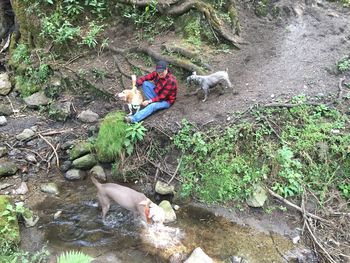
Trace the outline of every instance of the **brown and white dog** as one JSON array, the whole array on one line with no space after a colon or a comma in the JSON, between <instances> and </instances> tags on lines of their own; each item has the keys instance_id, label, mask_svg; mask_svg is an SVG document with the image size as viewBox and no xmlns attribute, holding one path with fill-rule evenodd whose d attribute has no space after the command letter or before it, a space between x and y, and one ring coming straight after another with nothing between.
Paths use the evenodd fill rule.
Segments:
<instances>
[{"instance_id":1,"label":"brown and white dog","mask_svg":"<svg viewBox=\"0 0 350 263\"><path fill-rule=\"evenodd\" d=\"M113 201L122 207L140 216L143 220L149 224L153 222L157 224L163 224L165 218L165 214L163 209L154 203L143 194L130 188L118 184L112 183L108 183L102 184L97 181L92 175L91 179L97 188L98 193L97 194L100 204L102 208L102 217L103 221L104 221L111 204L111 201Z\"/></svg>"},{"instance_id":2,"label":"brown and white dog","mask_svg":"<svg viewBox=\"0 0 350 263\"><path fill-rule=\"evenodd\" d=\"M128 105L129 110L129 114L127 115L132 115L132 110L135 109L136 111L136 113L140 110L141 104L142 103L144 99L141 91L137 89L136 82L136 75L132 75L132 89L127 89L117 94L117 97L122 100L126 102Z\"/></svg>"}]
</instances>

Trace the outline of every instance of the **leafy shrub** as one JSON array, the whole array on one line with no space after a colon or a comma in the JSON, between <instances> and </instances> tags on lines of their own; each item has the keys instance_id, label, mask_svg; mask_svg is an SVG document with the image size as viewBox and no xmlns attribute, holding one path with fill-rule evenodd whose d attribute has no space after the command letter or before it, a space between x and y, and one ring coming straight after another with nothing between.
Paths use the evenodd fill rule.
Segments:
<instances>
[{"instance_id":1,"label":"leafy shrub","mask_svg":"<svg viewBox=\"0 0 350 263\"><path fill-rule=\"evenodd\" d=\"M42 19L42 29L41 36L51 38L55 43L59 44L63 44L67 42L76 38L80 33L80 27L75 27L58 12L55 12L55 13Z\"/></svg>"},{"instance_id":2,"label":"leafy shrub","mask_svg":"<svg viewBox=\"0 0 350 263\"><path fill-rule=\"evenodd\" d=\"M84 254L83 252L77 251L68 251L58 257L57 258L57 263L73 263L71 262L78 263L89 263L94 259L88 255Z\"/></svg>"},{"instance_id":3,"label":"leafy shrub","mask_svg":"<svg viewBox=\"0 0 350 263\"><path fill-rule=\"evenodd\" d=\"M186 196L191 195L202 200L210 202L220 202L232 200L243 200L252 190L255 184L266 184L284 197L297 196L301 195L305 186L316 194L321 202L325 201L331 190L339 189L345 199L349 197L349 183L350 165L348 161L350 140L348 118L335 109L325 105L311 106L304 104L307 99L306 95L300 95L291 100L299 106L291 108L260 108L253 111L251 115L237 124L222 130L213 129L205 132L201 131L187 121L183 121L182 129L176 136L174 140L175 145L182 151L183 156L180 171L180 177L182 185L182 195Z\"/></svg>"},{"instance_id":4,"label":"leafy shrub","mask_svg":"<svg viewBox=\"0 0 350 263\"><path fill-rule=\"evenodd\" d=\"M337 66L338 70L342 73L347 71L348 69L349 71L350 65L350 58L348 57L346 57L342 59L338 62Z\"/></svg>"},{"instance_id":5,"label":"leafy shrub","mask_svg":"<svg viewBox=\"0 0 350 263\"><path fill-rule=\"evenodd\" d=\"M134 146L138 141L142 141L145 135L145 132L148 130L143 126L143 122L139 122L129 126L126 131L124 145L126 149L127 154L129 154L129 155L133 152L134 148Z\"/></svg>"},{"instance_id":6,"label":"leafy shrub","mask_svg":"<svg viewBox=\"0 0 350 263\"><path fill-rule=\"evenodd\" d=\"M98 43L97 39L97 35L101 32L104 27L104 25L98 25L94 23L96 22L91 22L89 25L89 30L86 35L82 37L82 41L81 44L86 45L91 48L95 48Z\"/></svg>"},{"instance_id":7,"label":"leafy shrub","mask_svg":"<svg viewBox=\"0 0 350 263\"><path fill-rule=\"evenodd\" d=\"M122 152L124 144L126 132L128 126L124 121L124 113L119 111L113 112L108 114L103 120L101 124L97 139L95 144L97 152L98 158L99 160L107 162L111 162L115 160L119 155Z\"/></svg>"}]
</instances>

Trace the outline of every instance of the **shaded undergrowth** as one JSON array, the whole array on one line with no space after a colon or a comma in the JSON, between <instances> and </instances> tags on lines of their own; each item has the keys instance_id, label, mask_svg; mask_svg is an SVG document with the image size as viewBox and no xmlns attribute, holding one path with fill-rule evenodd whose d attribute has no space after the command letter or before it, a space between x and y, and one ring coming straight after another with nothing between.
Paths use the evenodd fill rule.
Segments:
<instances>
[{"instance_id":1,"label":"shaded undergrowth","mask_svg":"<svg viewBox=\"0 0 350 263\"><path fill-rule=\"evenodd\" d=\"M333 191L337 191L345 200L350 198L350 164L349 160L350 146L349 124L347 117L335 108L321 104L317 106L307 105L300 96L299 103L292 107L256 108L237 123L223 130L200 131L193 125L184 120L182 129L175 139L175 143L182 151L182 163L180 172L182 184L182 194L186 196L192 196L203 201L211 203L230 201L242 201L250 195L256 185L265 185L284 197L301 196L305 188L314 193L321 202L325 201Z\"/></svg>"}]
</instances>

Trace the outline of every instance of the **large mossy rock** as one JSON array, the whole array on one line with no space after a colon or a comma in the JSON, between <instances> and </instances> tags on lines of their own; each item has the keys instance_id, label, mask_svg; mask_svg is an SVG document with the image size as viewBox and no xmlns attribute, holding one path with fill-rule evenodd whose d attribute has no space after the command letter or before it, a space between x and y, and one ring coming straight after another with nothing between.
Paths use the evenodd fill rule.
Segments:
<instances>
[{"instance_id":1,"label":"large mossy rock","mask_svg":"<svg viewBox=\"0 0 350 263\"><path fill-rule=\"evenodd\" d=\"M12 205L8 196L0 195L0 227L1 231L0 240L0 247L4 246L5 242L10 245L16 245L20 242L20 238L19 227L14 206ZM8 206L11 206L11 209L7 209ZM3 262L1 261L2 259L0 254L0 256L0 262Z\"/></svg>"},{"instance_id":2,"label":"large mossy rock","mask_svg":"<svg viewBox=\"0 0 350 263\"><path fill-rule=\"evenodd\" d=\"M70 160L74 160L87 154L92 152L93 147L92 143L83 141L81 142L79 142L73 146L71 150L69 152L69 158Z\"/></svg>"},{"instance_id":3,"label":"large mossy rock","mask_svg":"<svg viewBox=\"0 0 350 263\"><path fill-rule=\"evenodd\" d=\"M9 161L4 161L6 162L0 162L0 179L1 177L10 176L16 174L17 170L18 170L18 166L13 162Z\"/></svg>"}]
</instances>

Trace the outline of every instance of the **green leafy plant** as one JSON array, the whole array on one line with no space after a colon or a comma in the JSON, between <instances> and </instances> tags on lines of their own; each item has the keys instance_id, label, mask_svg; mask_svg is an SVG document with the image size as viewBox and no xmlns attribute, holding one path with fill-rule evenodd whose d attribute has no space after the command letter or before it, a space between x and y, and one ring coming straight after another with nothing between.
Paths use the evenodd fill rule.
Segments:
<instances>
[{"instance_id":1,"label":"green leafy plant","mask_svg":"<svg viewBox=\"0 0 350 263\"><path fill-rule=\"evenodd\" d=\"M94 23L96 22L91 22L89 25L89 29L85 36L82 37L82 41L81 44L86 45L90 48L94 48L97 46L98 42L97 37L99 33L103 30L104 26L105 25L98 25Z\"/></svg>"},{"instance_id":2,"label":"green leafy plant","mask_svg":"<svg viewBox=\"0 0 350 263\"><path fill-rule=\"evenodd\" d=\"M58 257L57 258L57 263L73 263L71 262L78 263L89 263L94 259L88 255L87 255L80 251L76 251L72 250L74 251L68 251L62 254Z\"/></svg>"},{"instance_id":3,"label":"green leafy plant","mask_svg":"<svg viewBox=\"0 0 350 263\"><path fill-rule=\"evenodd\" d=\"M78 37L80 33L80 27L75 27L58 12L55 12L55 13L42 19L42 29L41 36L51 38L55 43L59 44L63 44Z\"/></svg>"},{"instance_id":4,"label":"green leafy plant","mask_svg":"<svg viewBox=\"0 0 350 263\"><path fill-rule=\"evenodd\" d=\"M129 126L126 130L125 140L124 141L124 145L126 149L127 154L129 154L129 155L133 152L134 148L134 146L138 141L142 141L145 135L145 132L148 130L143 126L143 122L139 122Z\"/></svg>"},{"instance_id":5,"label":"green leafy plant","mask_svg":"<svg viewBox=\"0 0 350 263\"><path fill-rule=\"evenodd\" d=\"M338 70L342 73L347 72L345 71L349 70L350 66L350 58L348 57L346 57L342 59L338 62L337 66Z\"/></svg>"},{"instance_id":6,"label":"green leafy plant","mask_svg":"<svg viewBox=\"0 0 350 263\"><path fill-rule=\"evenodd\" d=\"M105 70L97 68L93 68L92 71L91 69L93 77L97 80L102 80L102 82L105 78L107 74L107 72Z\"/></svg>"},{"instance_id":7,"label":"green leafy plant","mask_svg":"<svg viewBox=\"0 0 350 263\"><path fill-rule=\"evenodd\" d=\"M278 193L286 197L297 195L302 192L302 184L301 186L302 179L302 175L300 171L302 166L299 160L294 159L294 155L292 151L285 145L282 149L278 150L276 159L280 167L280 172L279 170L278 176L284 181L279 183L279 181L274 184L273 189Z\"/></svg>"},{"instance_id":8,"label":"green leafy plant","mask_svg":"<svg viewBox=\"0 0 350 263\"><path fill-rule=\"evenodd\" d=\"M18 44L13 53L11 57L14 62L14 63L18 64L21 63L29 65L30 63L30 53L27 46L24 44Z\"/></svg>"},{"instance_id":9,"label":"green leafy plant","mask_svg":"<svg viewBox=\"0 0 350 263\"><path fill-rule=\"evenodd\" d=\"M349 199L350 199L350 185L349 183L345 184L347 183L343 183L339 185L339 188L341 192L344 197L344 198Z\"/></svg>"}]
</instances>

